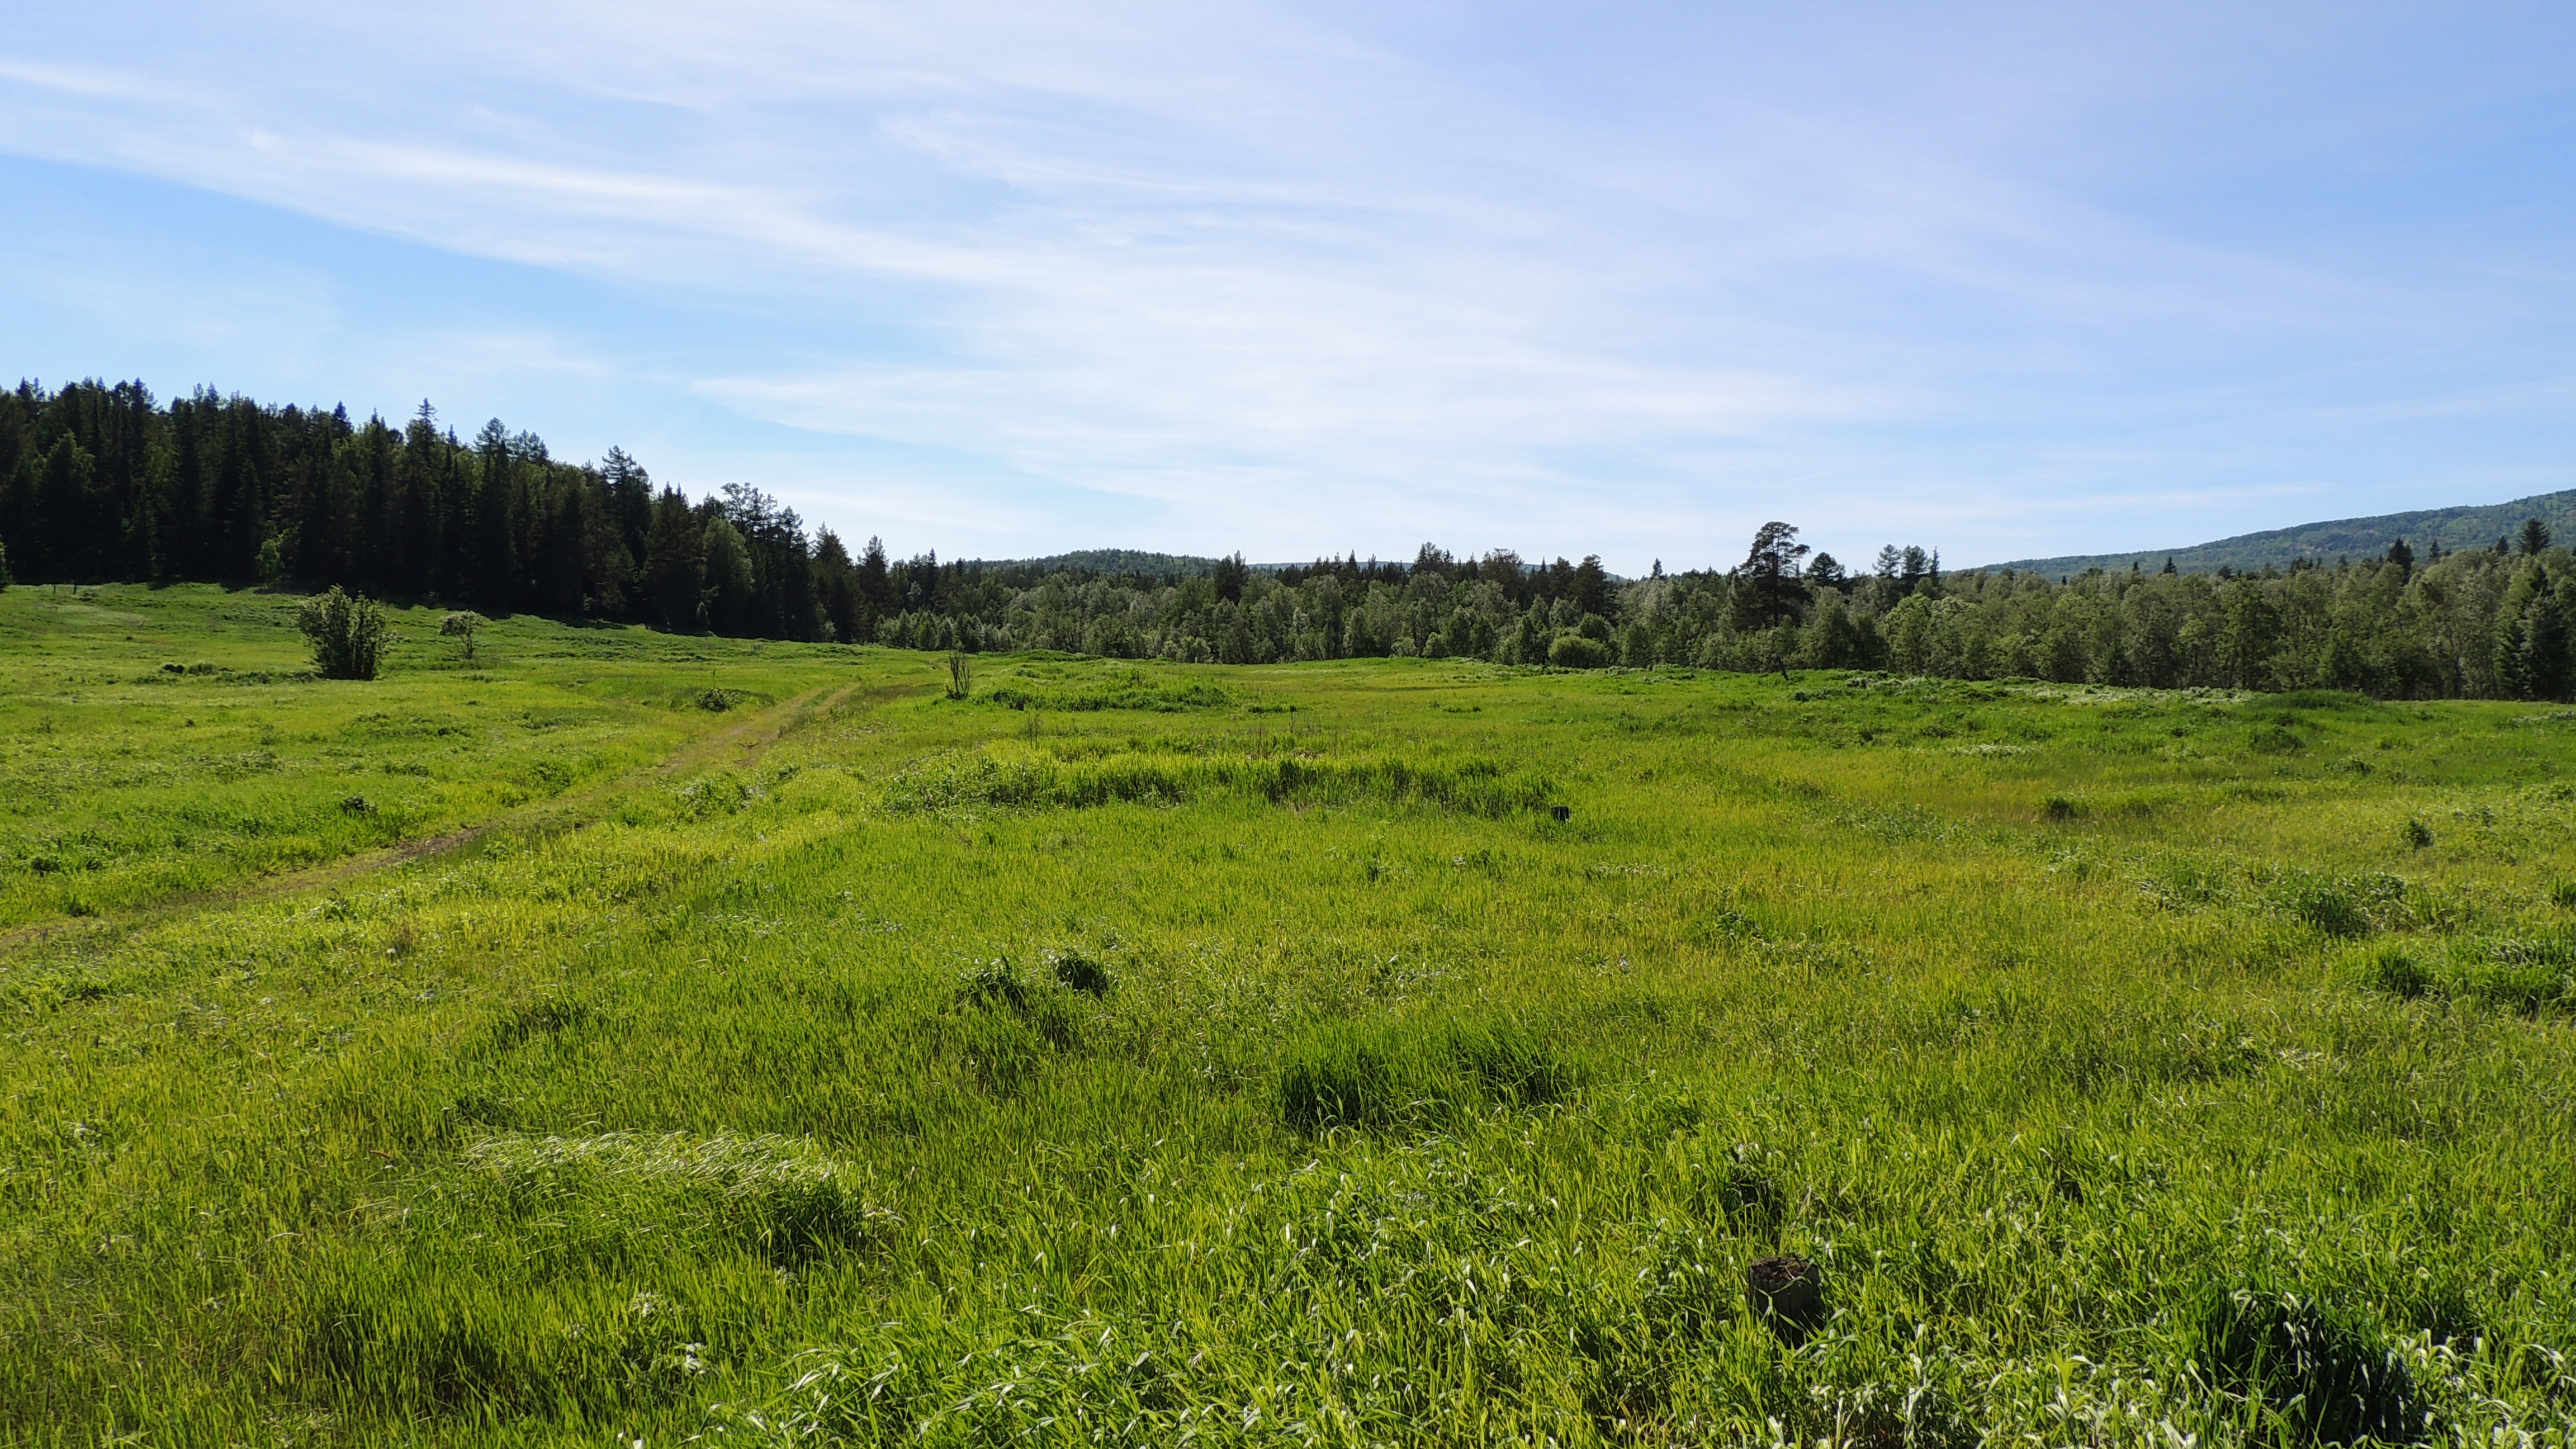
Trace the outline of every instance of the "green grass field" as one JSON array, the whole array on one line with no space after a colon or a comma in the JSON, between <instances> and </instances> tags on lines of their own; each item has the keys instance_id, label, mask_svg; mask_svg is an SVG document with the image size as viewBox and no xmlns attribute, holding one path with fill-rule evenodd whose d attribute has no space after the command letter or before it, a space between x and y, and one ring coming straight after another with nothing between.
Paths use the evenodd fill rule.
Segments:
<instances>
[{"instance_id":1,"label":"green grass field","mask_svg":"<svg viewBox=\"0 0 2576 1449\"><path fill-rule=\"evenodd\" d=\"M25 1444L2024 1444L2576 1443L2576 714L2544 707L1673 672L1548 673L1414 659L1232 669L988 656L959 703L937 657L503 621L468 664L421 611L375 683L308 679L289 599L195 587L0 593L0 1439ZM1780 1318L1747 1306L1748 1266L1785 1251L1817 1265L1820 1311Z\"/></svg>"}]
</instances>

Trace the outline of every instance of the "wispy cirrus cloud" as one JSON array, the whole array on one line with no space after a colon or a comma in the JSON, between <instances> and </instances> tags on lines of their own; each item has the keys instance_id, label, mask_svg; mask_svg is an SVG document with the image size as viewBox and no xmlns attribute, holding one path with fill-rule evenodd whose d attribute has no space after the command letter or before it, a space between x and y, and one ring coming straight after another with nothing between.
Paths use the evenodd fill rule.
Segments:
<instances>
[{"instance_id":1,"label":"wispy cirrus cloud","mask_svg":"<svg viewBox=\"0 0 2576 1449\"><path fill-rule=\"evenodd\" d=\"M2439 476L2522 476L2552 434L2531 370L2576 299L2564 243L2513 160L2566 136L2528 43L2544 16L2495 21L2482 48L2383 16L2329 28L2217 9L2074 16L2041 8L1771 10L1637 7L1573 14L1267 4L634 6L468 4L331 15L130 5L35 24L0 74L0 150L195 187L400 242L585 280L485 326L526 356L595 354L580 413L614 427L620 406L687 476L759 476L852 527L879 516L952 531L951 551L1056 548L1094 522L1137 544L1291 554L1447 537L1712 560L1757 519L1800 509L1823 530L1950 529L1949 556L2072 548L2188 505L2213 532L2270 521L2285 478L2338 478L2354 499L2393 500L2434 445L2390 432L2452 416L2403 398L2487 399L2489 435ZM2447 243L2389 207L2444 186L2483 229ZM2338 88L2392 72L2419 63L2364 105Z\"/></svg>"}]
</instances>

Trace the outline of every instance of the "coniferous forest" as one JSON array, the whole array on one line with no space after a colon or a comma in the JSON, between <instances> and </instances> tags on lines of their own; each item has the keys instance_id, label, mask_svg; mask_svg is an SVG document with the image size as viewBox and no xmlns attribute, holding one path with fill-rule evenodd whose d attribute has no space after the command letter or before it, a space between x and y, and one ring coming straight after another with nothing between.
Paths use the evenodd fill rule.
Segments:
<instances>
[{"instance_id":1,"label":"coniferous forest","mask_svg":"<svg viewBox=\"0 0 2576 1449\"><path fill-rule=\"evenodd\" d=\"M1178 575L1026 563L892 559L874 538L857 550L746 484L691 501L620 450L579 465L554 458L541 438L491 421L464 438L427 404L402 424L201 391L161 404L139 382L0 393L0 577L26 582L190 581L316 587L479 610L642 623L661 630L976 651L1031 649L1234 664L1405 654L1578 667L1676 665L1727 669L1874 668L1912 674L2148 686L2351 690L2389 698L2481 697L2567 700L2576 689L2576 563L2536 518L2488 548L2447 552L2392 538L2377 556L2308 560L2258 573L1944 571L1925 548L1888 546L1860 568L1808 550L1788 523L1766 524L1743 559L1624 581L1591 558L1540 563L1504 550L1463 558L1426 544L1411 562L1344 559L1254 568L1239 554Z\"/></svg>"}]
</instances>

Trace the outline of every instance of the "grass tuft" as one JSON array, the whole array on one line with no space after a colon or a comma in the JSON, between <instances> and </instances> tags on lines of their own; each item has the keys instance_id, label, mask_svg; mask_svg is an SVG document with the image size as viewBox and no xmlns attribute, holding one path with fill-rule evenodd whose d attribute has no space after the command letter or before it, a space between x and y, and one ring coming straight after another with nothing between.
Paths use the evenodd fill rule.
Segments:
<instances>
[{"instance_id":1,"label":"grass tuft","mask_svg":"<svg viewBox=\"0 0 2576 1449\"><path fill-rule=\"evenodd\" d=\"M1277 1096L1281 1119L1297 1131L1312 1133L1338 1127L1378 1128L1431 1122L1486 1106L1533 1107L1565 1099L1579 1084L1582 1074L1537 1034L1513 1021L1469 1016L1435 1023L1338 1023L1312 1030L1289 1053L1280 1069Z\"/></svg>"},{"instance_id":2,"label":"grass tuft","mask_svg":"<svg viewBox=\"0 0 2576 1449\"><path fill-rule=\"evenodd\" d=\"M2210 1374L2214 1389L2241 1402L2262 1420L2262 1428L2290 1443L2325 1445L2422 1443L2428 1438L2427 1414L2408 1363L2368 1321L2293 1293L2241 1289L2211 1292L2197 1311L2194 1360Z\"/></svg>"}]
</instances>

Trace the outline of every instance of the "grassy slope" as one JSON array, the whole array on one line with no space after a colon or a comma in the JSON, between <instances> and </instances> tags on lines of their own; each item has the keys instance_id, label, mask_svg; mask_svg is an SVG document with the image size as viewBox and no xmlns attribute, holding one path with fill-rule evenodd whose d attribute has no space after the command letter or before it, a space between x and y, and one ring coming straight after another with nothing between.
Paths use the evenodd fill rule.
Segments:
<instances>
[{"instance_id":1,"label":"grassy slope","mask_svg":"<svg viewBox=\"0 0 2576 1449\"><path fill-rule=\"evenodd\" d=\"M2491 548L2498 536L2518 533L2526 518L2539 517L2562 539L2576 536L2576 489L2489 505L2463 506L2313 523L2232 537L2198 545L2126 553L2019 560L1986 567L2038 572L2050 576L2076 576L2096 567L2114 571L2136 566L2154 572L2170 557L2182 572L2211 572L2224 565L2247 571L2288 564L2296 559L2366 558L2381 555L2393 539L2406 538L2420 560L2436 540L2445 552Z\"/></svg>"},{"instance_id":2,"label":"grassy slope","mask_svg":"<svg viewBox=\"0 0 2576 1449\"><path fill-rule=\"evenodd\" d=\"M419 645L377 686L139 679L160 658L291 665L250 595L110 593L88 617L17 590L3 596L15 778L144 779L49 797L97 813L101 863L35 875L13 851L0 898L60 928L0 953L0 1426L28 1442L587 1442L626 1437L1064 1442L1709 1439L1965 1442L1981 1429L2104 1442L2268 1442L2248 1346L2274 1318L2297 1325L2313 1396L2434 1411L2441 1438L2565 1430L2576 1404L2570 1034L2562 1001L2572 725L2507 705L2426 707L1662 675L1545 676L1403 660L1239 671L987 660L978 682L1038 699L1037 713L939 700L935 660L506 625L470 676ZM244 784L197 767L161 717L177 707L282 761L256 779L314 846L279 855L248 829L157 875L152 830L205 832L200 801ZM356 788L415 833L499 820L459 849L311 887L139 912L153 900L385 843L337 821ZM1834 1318L1794 1353L1742 1310L1744 1265L1785 1247L1822 1262ZM711 715L688 702L711 682L807 708ZM472 735L388 734L377 715L472 721ZM1056 984L1068 958L1105 969L1105 995ZM688 741L749 717L761 728L692 755ZM67 853L32 807L14 828Z\"/></svg>"}]
</instances>

